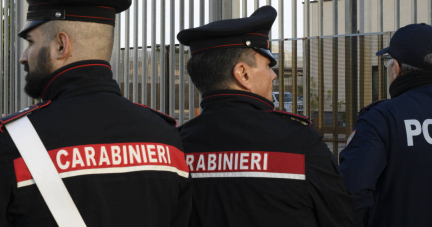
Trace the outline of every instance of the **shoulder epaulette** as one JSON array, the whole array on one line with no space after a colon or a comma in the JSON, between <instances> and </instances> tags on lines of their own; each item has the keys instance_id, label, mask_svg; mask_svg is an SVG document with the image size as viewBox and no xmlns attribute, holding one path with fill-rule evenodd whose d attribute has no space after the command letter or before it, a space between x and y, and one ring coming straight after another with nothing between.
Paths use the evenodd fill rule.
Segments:
<instances>
[{"instance_id":1,"label":"shoulder epaulette","mask_svg":"<svg viewBox=\"0 0 432 227\"><path fill-rule=\"evenodd\" d=\"M290 117L290 119L298 122L302 124L310 127L311 126L311 122L307 116L303 116L295 114L289 112L274 110L270 111L265 111L267 112L271 112L276 114L281 115L285 117Z\"/></svg>"},{"instance_id":2,"label":"shoulder epaulette","mask_svg":"<svg viewBox=\"0 0 432 227\"><path fill-rule=\"evenodd\" d=\"M361 109L359 113L361 113L365 111L367 111L373 107L383 102L389 100L387 99L383 99L381 100L375 101L366 106Z\"/></svg>"},{"instance_id":3,"label":"shoulder epaulette","mask_svg":"<svg viewBox=\"0 0 432 227\"><path fill-rule=\"evenodd\" d=\"M2 128L4 125L14 121L24 116L26 116L32 113L33 112L45 107L51 103L51 101L47 101L34 105L32 105L22 110L8 116L4 117L0 119L0 132L4 132L2 130Z\"/></svg>"},{"instance_id":4,"label":"shoulder epaulette","mask_svg":"<svg viewBox=\"0 0 432 227\"><path fill-rule=\"evenodd\" d=\"M141 106L148 109L154 113L160 116L166 121L170 124L174 124L172 125L177 126L177 122L176 119L168 115L153 109L145 105L139 104L140 103L135 103L136 105Z\"/></svg>"}]
</instances>

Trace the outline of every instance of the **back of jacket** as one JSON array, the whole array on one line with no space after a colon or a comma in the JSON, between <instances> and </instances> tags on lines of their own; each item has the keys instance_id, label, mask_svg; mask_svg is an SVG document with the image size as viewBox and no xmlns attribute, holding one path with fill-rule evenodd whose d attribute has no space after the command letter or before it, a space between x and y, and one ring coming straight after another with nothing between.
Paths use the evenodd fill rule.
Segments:
<instances>
[{"instance_id":1,"label":"back of jacket","mask_svg":"<svg viewBox=\"0 0 432 227\"><path fill-rule=\"evenodd\" d=\"M432 105L432 86L428 85L412 89L396 97L381 103L362 112L359 117L355 128L356 134L341 155L341 168L347 189L357 196L357 204L358 218L364 218L364 226L375 227L432 226L432 217L429 213L432 209L432 180L432 151Z\"/></svg>"},{"instance_id":2,"label":"back of jacket","mask_svg":"<svg viewBox=\"0 0 432 227\"><path fill-rule=\"evenodd\" d=\"M189 216L191 192L188 170L185 161L180 137L175 126L175 120L163 116L146 107L137 105L122 97L117 84L112 78L108 63L103 62L96 66L94 60L67 67L61 70L77 67L57 76L47 88L44 98L46 106L28 115L30 119L52 159L63 181L85 222L89 226L186 226ZM4 127L0 139L0 226L57 226L15 145Z\"/></svg>"},{"instance_id":3,"label":"back of jacket","mask_svg":"<svg viewBox=\"0 0 432 227\"><path fill-rule=\"evenodd\" d=\"M320 134L309 126L309 122L302 117L274 111L272 103L262 97L247 92L233 91L221 91L204 96L202 104L203 110L201 115L180 127L186 154L186 161L191 171L194 186L192 212L189 226L300 226L304 227L315 226L352 226L353 201L344 188L334 157L329 151Z\"/></svg>"}]
</instances>

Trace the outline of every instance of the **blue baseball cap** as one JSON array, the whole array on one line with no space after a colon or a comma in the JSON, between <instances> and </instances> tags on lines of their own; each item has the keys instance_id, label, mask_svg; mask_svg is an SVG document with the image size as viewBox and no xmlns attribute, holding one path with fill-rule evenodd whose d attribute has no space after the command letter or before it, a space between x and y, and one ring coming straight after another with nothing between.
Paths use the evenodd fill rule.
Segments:
<instances>
[{"instance_id":1,"label":"blue baseball cap","mask_svg":"<svg viewBox=\"0 0 432 227\"><path fill-rule=\"evenodd\" d=\"M422 23L420 24L411 24L401 28L396 31L392 38L390 42L390 46L381 50L376 53L377 56L388 54L393 58L398 61L399 64L404 64L419 68L425 70L432 70L432 26Z\"/></svg>"}]
</instances>

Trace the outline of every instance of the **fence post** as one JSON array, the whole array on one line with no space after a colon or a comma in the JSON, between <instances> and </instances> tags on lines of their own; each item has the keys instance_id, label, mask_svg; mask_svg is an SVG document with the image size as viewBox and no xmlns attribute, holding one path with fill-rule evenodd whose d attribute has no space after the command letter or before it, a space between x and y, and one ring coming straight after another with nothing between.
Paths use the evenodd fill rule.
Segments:
<instances>
[{"instance_id":1,"label":"fence post","mask_svg":"<svg viewBox=\"0 0 432 227\"><path fill-rule=\"evenodd\" d=\"M346 135L348 136L354 128L354 124L356 123L358 110L357 93L358 92L357 85L357 39L356 35L351 37L346 37L345 49L346 67L345 73L346 81L346 115L347 119L346 126ZM346 23L345 28L346 34L352 34L357 33L357 0L345 0L345 19Z\"/></svg>"}]
</instances>

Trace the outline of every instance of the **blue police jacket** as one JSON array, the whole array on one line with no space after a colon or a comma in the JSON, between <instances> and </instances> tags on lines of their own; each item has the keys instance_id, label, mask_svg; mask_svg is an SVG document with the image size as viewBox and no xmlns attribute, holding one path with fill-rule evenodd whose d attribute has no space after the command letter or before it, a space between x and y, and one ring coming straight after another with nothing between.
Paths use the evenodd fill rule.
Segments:
<instances>
[{"instance_id":1,"label":"blue police jacket","mask_svg":"<svg viewBox=\"0 0 432 227\"><path fill-rule=\"evenodd\" d=\"M374 104L363 109L360 114L350 141L347 146L340 154L340 170L343 175L346 188L356 196L356 221L358 226L379 227L432 226L432 133L432 84L415 87L390 100Z\"/></svg>"}]
</instances>

